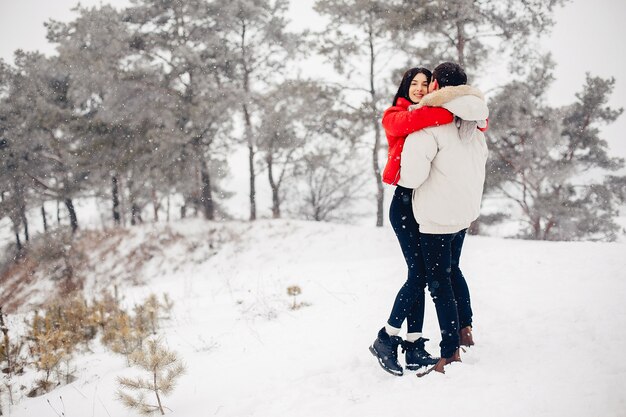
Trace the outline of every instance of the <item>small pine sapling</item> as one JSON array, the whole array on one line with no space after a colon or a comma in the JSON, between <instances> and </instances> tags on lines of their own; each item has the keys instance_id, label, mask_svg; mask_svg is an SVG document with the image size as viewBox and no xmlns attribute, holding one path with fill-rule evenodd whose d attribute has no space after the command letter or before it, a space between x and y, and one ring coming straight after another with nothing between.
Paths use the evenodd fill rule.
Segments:
<instances>
[{"instance_id":1,"label":"small pine sapling","mask_svg":"<svg viewBox=\"0 0 626 417\"><path fill-rule=\"evenodd\" d=\"M94 319L103 331L111 318L116 316L120 310L119 303L116 296L112 295L108 292L104 292L102 296L99 300L93 299L93 321Z\"/></svg>"},{"instance_id":2,"label":"small pine sapling","mask_svg":"<svg viewBox=\"0 0 626 417\"><path fill-rule=\"evenodd\" d=\"M299 308L299 304L297 304L296 300L298 295L300 295L302 291L300 287L296 285L294 285L289 287L288 286L287 291L288 295L293 297L293 303L291 307L292 310Z\"/></svg>"},{"instance_id":3,"label":"small pine sapling","mask_svg":"<svg viewBox=\"0 0 626 417\"><path fill-rule=\"evenodd\" d=\"M3 335L2 343L0 345L0 363L7 362L7 369L10 371L12 367L10 354L9 353L10 347L10 343L8 333L8 328L4 322L4 318L1 305L0 308L0 330Z\"/></svg>"},{"instance_id":4,"label":"small pine sapling","mask_svg":"<svg viewBox=\"0 0 626 417\"><path fill-rule=\"evenodd\" d=\"M146 378L117 378L119 386L117 397L127 407L138 411L142 414L147 415L160 411L161 415L165 415L161 395L167 395L173 391L177 379L185 372L185 368L175 353L163 347L160 340L148 340L146 348L136 350L131 356L131 362L149 373ZM145 396L149 393L154 393L157 404L149 404ZM124 391L138 392L133 394Z\"/></svg>"},{"instance_id":5,"label":"small pine sapling","mask_svg":"<svg viewBox=\"0 0 626 417\"><path fill-rule=\"evenodd\" d=\"M144 328L137 327L136 324L126 312L120 310L114 316L110 318L108 323L105 328L102 338L103 343L107 345L112 351L125 355L129 363L131 362L130 355L141 346L147 334Z\"/></svg>"},{"instance_id":6,"label":"small pine sapling","mask_svg":"<svg viewBox=\"0 0 626 417\"><path fill-rule=\"evenodd\" d=\"M159 321L162 317L163 313L169 314L173 306L173 303L165 293L163 297L163 302L160 302L155 294L151 294L144 303L135 307L135 327L150 332L154 335L156 335Z\"/></svg>"},{"instance_id":7,"label":"small pine sapling","mask_svg":"<svg viewBox=\"0 0 626 417\"><path fill-rule=\"evenodd\" d=\"M70 341L70 337L66 331L53 327L37 335L31 347L31 354L34 356L37 369L44 372L45 377L37 381L37 386L33 392L33 396L38 395L40 390L47 393L52 386L50 378L53 371L57 370L63 360L68 360L72 350L72 345Z\"/></svg>"},{"instance_id":8,"label":"small pine sapling","mask_svg":"<svg viewBox=\"0 0 626 417\"><path fill-rule=\"evenodd\" d=\"M13 375L22 373L24 364L20 356L21 349L24 344L18 339L17 343L11 341L9 337L9 329L5 322L1 305L0 308L0 330L2 333L2 340L0 344L0 368L4 377L3 386L4 384L10 405L13 405ZM0 415L2 415L2 411L0 406ZM0 400L2 396L0 391Z\"/></svg>"}]
</instances>

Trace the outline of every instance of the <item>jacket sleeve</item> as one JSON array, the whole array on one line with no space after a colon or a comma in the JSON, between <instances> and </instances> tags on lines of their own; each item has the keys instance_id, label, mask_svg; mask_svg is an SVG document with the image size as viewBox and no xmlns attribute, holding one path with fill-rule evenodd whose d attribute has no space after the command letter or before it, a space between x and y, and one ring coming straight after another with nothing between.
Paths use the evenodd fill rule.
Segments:
<instances>
[{"instance_id":1,"label":"jacket sleeve","mask_svg":"<svg viewBox=\"0 0 626 417\"><path fill-rule=\"evenodd\" d=\"M427 130L423 130L409 135L406 139L401 157L400 179L398 184L407 188L419 188L429 175L432 161L435 157L438 150L436 141L433 135Z\"/></svg>"},{"instance_id":2,"label":"jacket sleeve","mask_svg":"<svg viewBox=\"0 0 626 417\"><path fill-rule=\"evenodd\" d=\"M451 112L443 108L437 107L423 107L410 111L404 109L400 107L391 107L383 114L382 125L387 133L394 136L404 136L428 127L436 126L453 122L454 117Z\"/></svg>"},{"instance_id":3,"label":"jacket sleeve","mask_svg":"<svg viewBox=\"0 0 626 417\"><path fill-rule=\"evenodd\" d=\"M486 119L483 127L479 126L478 129L482 132L486 132L488 130L489 120L490 119Z\"/></svg>"}]
</instances>

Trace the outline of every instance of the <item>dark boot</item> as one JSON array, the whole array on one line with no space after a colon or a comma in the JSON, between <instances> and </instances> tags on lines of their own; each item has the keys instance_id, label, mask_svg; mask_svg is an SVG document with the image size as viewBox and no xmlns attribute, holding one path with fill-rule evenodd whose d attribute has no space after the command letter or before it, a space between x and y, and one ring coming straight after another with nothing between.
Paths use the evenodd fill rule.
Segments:
<instances>
[{"instance_id":1,"label":"dark boot","mask_svg":"<svg viewBox=\"0 0 626 417\"><path fill-rule=\"evenodd\" d=\"M403 367L399 364L397 350L402 341L402 338L398 336L389 336L384 327L379 331L378 336L374 342L369 348L370 352L375 356L376 356L381 367L386 371L394 375L399 376L403 376Z\"/></svg>"},{"instance_id":2,"label":"dark boot","mask_svg":"<svg viewBox=\"0 0 626 417\"><path fill-rule=\"evenodd\" d=\"M434 365L438 362L439 358L432 357L425 349L425 342L430 339L420 338L414 342L404 341L401 344L403 352L405 352L406 368L409 370L417 370L424 366Z\"/></svg>"},{"instance_id":3,"label":"dark boot","mask_svg":"<svg viewBox=\"0 0 626 417\"><path fill-rule=\"evenodd\" d=\"M459 331L460 341L460 345L469 347L474 345L473 337L472 332L472 327L470 326L466 326Z\"/></svg>"}]
</instances>

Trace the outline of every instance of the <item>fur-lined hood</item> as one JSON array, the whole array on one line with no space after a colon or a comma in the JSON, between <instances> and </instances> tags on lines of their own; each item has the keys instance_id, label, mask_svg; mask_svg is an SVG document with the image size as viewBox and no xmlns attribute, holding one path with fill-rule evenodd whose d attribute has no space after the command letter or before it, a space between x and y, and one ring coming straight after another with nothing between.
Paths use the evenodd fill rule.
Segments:
<instances>
[{"instance_id":1,"label":"fur-lined hood","mask_svg":"<svg viewBox=\"0 0 626 417\"><path fill-rule=\"evenodd\" d=\"M445 87L430 93L423 97L420 103L410 108L417 108L425 106L434 107L441 107L445 108L455 115L464 120L473 121L483 121L488 118L489 112L486 104L482 92L475 88L468 85L462 85L458 86L451 86Z\"/></svg>"}]
</instances>

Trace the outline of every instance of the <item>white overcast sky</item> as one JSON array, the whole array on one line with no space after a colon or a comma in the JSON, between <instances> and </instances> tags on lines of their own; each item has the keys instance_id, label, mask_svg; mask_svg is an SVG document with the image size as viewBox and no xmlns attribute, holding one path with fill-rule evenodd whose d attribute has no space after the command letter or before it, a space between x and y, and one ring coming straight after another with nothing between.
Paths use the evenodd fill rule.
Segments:
<instances>
[{"instance_id":1,"label":"white overcast sky","mask_svg":"<svg viewBox=\"0 0 626 417\"><path fill-rule=\"evenodd\" d=\"M548 97L552 105L572 103L575 93L581 90L586 72L603 77L616 77L617 83L610 104L615 107L626 107L626 31L626 0L574 0L566 6L557 10L555 14L556 24L550 35L543 40L542 47L547 51L551 51L557 64L555 73L556 81L549 91ZM0 58L11 62L14 49L38 50L48 53L54 52L52 46L46 42L43 22L50 18L67 21L74 16L70 9L77 4L77 0L0 0ZM626 113L613 124L603 129L603 137L609 142L613 155L626 158ZM291 19L307 27L314 16L311 7L313 0L292 0ZM129 0L82 0L81 5L87 6L109 3L119 7L129 4Z\"/></svg>"}]
</instances>

